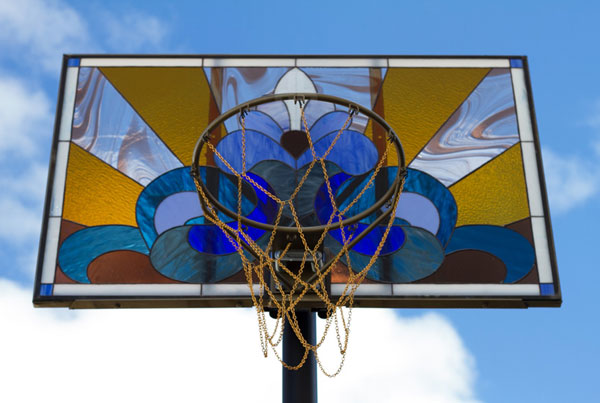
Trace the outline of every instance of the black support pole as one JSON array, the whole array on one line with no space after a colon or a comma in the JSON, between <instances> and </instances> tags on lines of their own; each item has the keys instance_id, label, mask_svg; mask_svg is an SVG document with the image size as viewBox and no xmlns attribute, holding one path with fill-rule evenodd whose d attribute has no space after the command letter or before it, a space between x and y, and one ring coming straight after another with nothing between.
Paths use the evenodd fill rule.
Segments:
<instances>
[{"instance_id":1,"label":"black support pole","mask_svg":"<svg viewBox=\"0 0 600 403\"><path fill-rule=\"evenodd\" d=\"M317 403L317 367L314 355L311 351L303 367L296 371L292 371L283 367L282 378L282 403ZM286 323L283 336L283 360L287 363L293 366L300 362L304 354L305 350L297 338L290 325ZM305 339L310 343L314 345L316 341L316 314L308 310L297 310L296 313L300 329Z\"/></svg>"}]
</instances>

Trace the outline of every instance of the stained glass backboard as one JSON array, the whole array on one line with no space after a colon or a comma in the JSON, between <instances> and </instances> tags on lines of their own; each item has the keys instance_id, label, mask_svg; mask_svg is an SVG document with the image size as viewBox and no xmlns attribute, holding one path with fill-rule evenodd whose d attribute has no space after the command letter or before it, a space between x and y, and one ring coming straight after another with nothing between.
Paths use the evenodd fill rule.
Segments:
<instances>
[{"instance_id":1,"label":"stained glass backboard","mask_svg":"<svg viewBox=\"0 0 600 403\"><path fill-rule=\"evenodd\" d=\"M356 306L407 307L503 307L560 306L561 298L526 57L268 56L111 56L65 55L60 91L33 303L39 306L67 306L75 308L120 307L250 306L249 291L238 256L219 229L206 220L189 173L196 139L209 123L233 106L269 94L298 92L338 96L376 112L396 131L402 143L409 171L389 239L355 296ZM326 160L335 170L334 190L341 202L353 195L380 158L386 132L362 114L349 117L349 111L326 102L308 102L305 118L316 148L330 144L333 134L343 127L343 138ZM279 102L249 111L245 121L248 167L256 179L271 189L284 192L281 178L301 171L309 150L289 148L296 132L303 130L297 109L289 103ZM235 190L235 184L220 161L207 153L200 158L207 184L222 196ZM225 155L239 155L240 119L230 118L212 135L211 143ZM320 223L321 182L302 200L303 219ZM389 187L395 174L397 156L389 155L372 189L373 197ZM267 206L260 204L250 187L245 214L272 220ZM360 266L373 254L373 246L363 242L350 251L350 260ZM340 293L348 276L341 267L331 275L331 294ZM340 240L333 231L326 240L329 249L339 248Z\"/></svg>"}]
</instances>

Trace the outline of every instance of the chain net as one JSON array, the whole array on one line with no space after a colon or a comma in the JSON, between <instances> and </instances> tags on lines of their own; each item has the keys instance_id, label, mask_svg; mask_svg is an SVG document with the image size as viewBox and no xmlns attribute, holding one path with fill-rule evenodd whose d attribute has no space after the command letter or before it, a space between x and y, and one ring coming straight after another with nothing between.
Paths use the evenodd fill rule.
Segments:
<instances>
[{"instance_id":1,"label":"chain net","mask_svg":"<svg viewBox=\"0 0 600 403\"><path fill-rule=\"evenodd\" d=\"M317 156L306 121L303 104L300 104L301 117L312 158L308 168L287 200L282 200L255 181L246 171L246 142L245 111L241 112L242 171L237 171L219 152L213 144L206 142L207 147L227 168L237 179L237 229L230 227L219 217L217 209L210 201L195 175L193 177L206 217L210 222L219 227L239 254L257 316L261 348L266 358L271 350L284 367L290 370L297 370L303 366L312 351L320 370L329 377L334 377L340 373L344 365L348 346L355 292L378 257L387 238L396 214L390 213L383 235L367 265L361 268L353 268L349 254L349 245L352 240L352 230L346 231L342 223L343 217L361 198L373 184L386 159L392 145L391 139L387 140L385 149L367 183L350 203L342 211L338 208L329 179L325 161L350 121L353 113L349 113L348 117L323 155ZM308 244L293 201L316 164L320 165L332 210L323 231L314 245ZM266 247L261 248L244 230L242 223L242 184L244 179L275 202L278 207L272 230ZM303 335L298 323L295 309L308 292L316 295L326 308L326 319L324 329L316 344L309 343ZM276 256L272 249L285 206L291 211L296 230L304 248L303 256L298 268L291 270L284 258L290 249L290 242ZM285 363L277 349L282 341L284 326L289 325L304 348L303 358L297 363ZM335 371L327 371L320 360L318 352L333 325L340 355L339 365ZM318 255L327 234L337 220L342 240L342 247L325 268ZM346 263L348 279L339 297L333 301L325 286L327 277L342 257ZM287 290L276 271L277 267L293 280L293 284ZM306 266L311 264L315 272L314 281L305 281L302 276ZM387 206L395 212L404 184L403 176L400 189ZM270 331L267 322L268 308L276 312L275 327ZM243 248L249 248L257 258L249 259ZM268 284L267 272L274 286ZM254 286L257 278L258 290Z\"/></svg>"}]
</instances>

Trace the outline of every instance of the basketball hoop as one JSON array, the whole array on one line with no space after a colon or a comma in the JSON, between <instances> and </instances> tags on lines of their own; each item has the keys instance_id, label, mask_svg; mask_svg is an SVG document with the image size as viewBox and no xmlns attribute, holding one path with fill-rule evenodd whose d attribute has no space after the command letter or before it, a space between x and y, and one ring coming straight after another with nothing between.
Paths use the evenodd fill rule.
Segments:
<instances>
[{"instance_id":1,"label":"basketball hoop","mask_svg":"<svg viewBox=\"0 0 600 403\"><path fill-rule=\"evenodd\" d=\"M197 141L194 151L191 172L206 219L220 228L239 254L250 290L252 301L257 311L263 352L267 356L270 346L285 368L292 370L301 368L312 350L322 371L329 376L335 376L341 371L347 349L354 293L379 255L394 221L396 209L406 176L406 164L401 142L391 127L375 112L344 99L328 95L311 93L290 93L265 96L239 105L221 115L207 126ZM283 199L259 183L250 175L246 165L246 115L259 106L278 101L292 101L300 107L301 118L312 159L289 198ZM355 114L364 115L387 132L385 147L365 186L342 210L339 206L331 185L325 161ZM305 115L305 107L309 101L322 101L348 108L348 117L325 152L318 156L312 141ZM302 226L293 202L316 164L322 172L331 211L325 224ZM237 211L228 208L209 190L201 176L199 162L205 146L237 180ZM235 169L210 141L211 132L233 116L239 116L241 124L241 169ZM369 207L349 217L344 217L372 185L393 146L397 155L398 167L394 181L388 190ZM318 343L310 344L302 336L294 310L301 305L303 298L309 299L313 308L318 301L326 313L327 320L324 333ZM271 200L278 207L273 222L260 222L242 215L242 186L244 182ZM370 232L385 223L385 230L368 264L360 268L353 268L348 252ZM283 361L275 348L280 343L285 321L289 323L306 352L299 364L291 365ZM322 344L332 323L335 323L336 334L342 359L337 371L328 374L319 360L317 350ZM344 258L349 272L345 289L336 301L332 301L329 289L331 269ZM326 235L333 230L340 230L343 243L338 253L325 260L324 242ZM263 230L270 234L266 246L260 245L247 234L247 227ZM275 329L270 333L267 327L265 314L266 310L272 310L276 319ZM353 225L368 218L369 225L357 235L351 230ZM289 225L281 225L283 210L288 208L293 218ZM237 222L235 228L224 222L219 212ZM256 278L259 283L259 292L255 293L254 284ZM349 309L346 317L341 307ZM345 334L342 339L340 326Z\"/></svg>"}]
</instances>

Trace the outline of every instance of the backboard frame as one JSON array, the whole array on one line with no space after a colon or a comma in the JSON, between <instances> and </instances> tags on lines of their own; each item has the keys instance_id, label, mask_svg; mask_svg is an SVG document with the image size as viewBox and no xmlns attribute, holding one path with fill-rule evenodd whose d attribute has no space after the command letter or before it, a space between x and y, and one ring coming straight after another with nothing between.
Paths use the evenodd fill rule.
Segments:
<instances>
[{"instance_id":1,"label":"backboard frame","mask_svg":"<svg viewBox=\"0 0 600 403\"><path fill-rule=\"evenodd\" d=\"M241 60L251 64L254 60L294 61L294 65L298 65L298 61L349 60L360 64L367 60L386 60L388 64L391 58L407 65L417 64L421 61L438 61L463 65L466 61L484 65L489 62L509 62L508 67L513 68L512 61L520 61L527 98L527 109L531 122L532 140L536 157L535 162L538 173L550 268L552 275L553 292L549 295L506 295L497 287L490 285L488 295L470 296L464 295L480 284L456 286L457 294L461 289L464 294L448 295L435 295L428 289L428 294L402 294L401 287L396 287L399 291L388 296L376 295L362 295L358 292L355 299L355 306L363 307L416 308L503 308L558 307L562 301L543 166L537 125L527 58L523 56L427 56L337 55L333 56L313 55L287 55L275 56L253 55L95 55L93 54L64 55L59 90L46 193L33 300L35 306L45 307L96 308L236 307L251 306L251 301L244 295L195 295L193 290L202 286L190 284L188 293L170 293L166 287L164 294L146 293L141 289L133 296L131 292L124 294L126 286L120 291L107 295L79 292L68 295L47 294L48 283L43 280L44 260L48 255L47 248L51 248L52 240L48 237L53 196L55 189L55 172L57 168L60 135L66 125L71 125L74 99L64 97L69 74L73 74L73 67L79 68L82 60L108 65L123 65L125 59L132 65L152 66L155 60L161 65L204 66L204 60ZM306 301L304 307L313 307L312 302ZM118 286L112 286L112 290L118 290Z\"/></svg>"}]
</instances>

